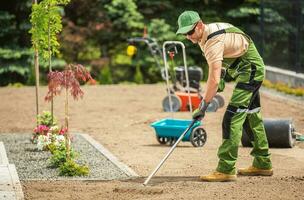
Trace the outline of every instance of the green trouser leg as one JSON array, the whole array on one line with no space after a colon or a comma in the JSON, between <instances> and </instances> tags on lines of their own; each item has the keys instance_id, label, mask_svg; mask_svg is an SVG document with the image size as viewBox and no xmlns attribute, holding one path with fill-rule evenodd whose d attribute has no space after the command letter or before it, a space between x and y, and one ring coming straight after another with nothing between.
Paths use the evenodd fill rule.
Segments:
<instances>
[{"instance_id":1,"label":"green trouser leg","mask_svg":"<svg viewBox=\"0 0 304 200\"><path fill-rule=\"evenodd\" d=\"M218 151L219 162L218 164L217 171L228 174L236 174L235 165L238 155L238 147L241 139L243 126L247 128L247 133L249 129L249 133L253 135L253 145L254 147L251 153L254 157L253 166L264 169L268 169L271 168L270 154L268 152L268 144L265 131L264 126L261 115L259 109L260 105L258 92L259 85L253 92L247 91L237 88L234 89L232 97L230 103L224 116L223 123L223 142ZM254 111L254 113L250 113L250 111Z\"/></svg>"},{"instance_id":2,"label":"green trouser leg","mask_svg":"<svg viewBox=\"0 0 304 200\"><path fill-rule=\"evenodd\" d=\"M228 139L223 139L223 142L218 151L219 162L218 164L217 171L228 174L236 174L235 165L238 155L238 147L241 139L242 133L242 127L244 122L246 118L246 113L235 113L231 119L230 126L230 138Z\"/></svg>"},{"instance_id":3,"label":"green trouser leg","mask_svg":"<svg viewBox=\"0 0 304 200\"><path fill-rule=\"evenodd\" d=\"M251 154L254 158L253 163L252 165L257 168L262 169L271 169L272 167L272 163L271 165L268 143L262 118L260 111L259 112L248 114L247 117L250 127L252 131L254 141L253 139L252 143L253 147Z\"/></svg>"}]
</instances>

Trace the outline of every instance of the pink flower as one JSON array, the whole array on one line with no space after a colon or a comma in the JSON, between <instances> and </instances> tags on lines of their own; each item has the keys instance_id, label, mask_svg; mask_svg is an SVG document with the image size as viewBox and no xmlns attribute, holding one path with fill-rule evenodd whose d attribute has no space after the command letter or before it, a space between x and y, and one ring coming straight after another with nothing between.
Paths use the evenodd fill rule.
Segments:
<instances>
[{"instance_id":1,"label":"pink flower","mask_svg":"<svg viewBox=\"0 0 304 200\"><path fill-rule=\"evenodd\" d=\"M67 133L67 128L61 128L60 132L59 130L59 135L65 135L66 131Z\"/></svg>"},{"instance_id":2,"label":"pink flower","mask_svg":"<svg viewBox=\"0 0 304 200\"><path fill-rule=\"evenodd\" d=\"M46 135L48 133L49 129L50 128L45 125L39 125L34 129L34 133L42 135Z\"/></svg>"}]
</instances>

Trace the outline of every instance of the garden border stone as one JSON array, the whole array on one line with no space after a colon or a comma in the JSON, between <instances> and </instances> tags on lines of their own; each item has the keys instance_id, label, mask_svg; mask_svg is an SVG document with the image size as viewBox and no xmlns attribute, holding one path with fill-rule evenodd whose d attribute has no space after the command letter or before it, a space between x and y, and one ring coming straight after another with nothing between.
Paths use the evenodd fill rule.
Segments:
<instances>
[{"instance_id":1,"label":"garden border stone","mask_svg":"<svg viewBox=\"0 0 304 200\"><path fill-rule=\"evenodd\" d=\"M0 199L7 200L11 200L15 199L18 200L22 200L24 199L24 195L22 189L22 188L17 172L16 168L14 164L6 164L4 165L0 165L0 173L1 177L0 182L0 189L1 187L0 194Z\"/></svg>"},{"instance_id":2,"label":"garden border stone","mask_svg":"<svg viewBox=\"0 0 304 200\"><path fill-rule=\"evenodd\" d=\"M4 145L4 144L1 140L0 143L0 163L1 165L5 164L9 164L6 152Z\"/></svg>"},{"instance_id":3,"label":"garden border stone","mask_svg":"<svg viewBox=\"0 0 304 200\"><path fill-rule=\"evenodd\" d=\"M98 142L92 138L92 137L87 134L83 134L82 132L81 136L85 139L94 147L108 159L120 169L129 176L138 177L139 175L129 167L125 164L124 163L119 161L115 156Z\"/></svg>"}]
</instances>

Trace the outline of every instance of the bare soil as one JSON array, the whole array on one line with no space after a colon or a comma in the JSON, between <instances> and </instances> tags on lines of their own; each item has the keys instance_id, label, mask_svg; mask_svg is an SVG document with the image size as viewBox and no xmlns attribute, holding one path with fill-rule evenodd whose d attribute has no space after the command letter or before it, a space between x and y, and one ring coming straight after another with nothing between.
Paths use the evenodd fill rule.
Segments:
<instances>
[{"instance_id":1,"label":"bare soil","mask_svg":"<svg viewBox=\"0 0 304 200\"><path fill-rule=\"evenodd\" d=\"M198 177L213 171L217 164L217 149L221 142L221 123L225 108L220 109L215 113L208 113L203 121L208 137L207 143L201 148L193 148L189 141L181 143L169 158L157 174L151 181L149 186L144 187L142 183L169 150L169 146L160 146L156 140L154 131L149 125L150 123L163 118L172 117L171 113L163 113L161 103L166 94L164 85L159 84L155 85L122 85L100 86L83 86L85 94L83 100L75 101L70 100L70 126L72 132L87 133L103 145L123 162L133 169L141 177L129 180L101 181L24 181L22 184L26 199L79 199L83 200L98 199L225 199L304 199L304 147L303 143L297 143L293 149L271 149L274 172L274 177L238 177L237 182L215 183L200 182ZM35 125L35 87L12 88L0 88L0 133L30 133ZM304 104L286 100L262 93L262 111L264 118L293 118L297 131L304 133ZM248 167L251 163L250 148L244 148L240 147L237 167ZM63 97L56 97L54 103L55 115L63 124L64 108ZM45 102L46 87L40 87L40 110L50 110L50 104ZM174 113L173 118L190 119L190 112ZM231 95L232 85L229 85L223 95L227 103Z\"/></svg>"}]
</instances>

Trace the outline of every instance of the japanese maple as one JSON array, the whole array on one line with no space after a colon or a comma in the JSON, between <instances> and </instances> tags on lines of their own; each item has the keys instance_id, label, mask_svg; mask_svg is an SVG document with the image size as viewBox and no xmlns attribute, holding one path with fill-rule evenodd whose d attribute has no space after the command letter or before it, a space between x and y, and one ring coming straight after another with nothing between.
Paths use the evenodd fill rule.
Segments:
<instances>
[{"instance_id":1,"label":"japanese maple","mask_svg":"<svg viewBox=\"0 0 304 200\"><path fill-rule=\"evenodd\" d=\"M66 144L67 160L71 159L70 158L70 141L69 126L69 122L68 101L69 103L68 92L70 91L71 96L76 100L83 97L84 94L80 87L80 82L87 82L93 80L88 70L83 66L79 64L70 64L62 71L53 71L49 72L48 77L48 92L45 98L46 101L52 101L53 97L61 94L62 90L66 91L65 92L65 123L66 135L65 133L66 140Z\"/></svg>"}]
</instances>

